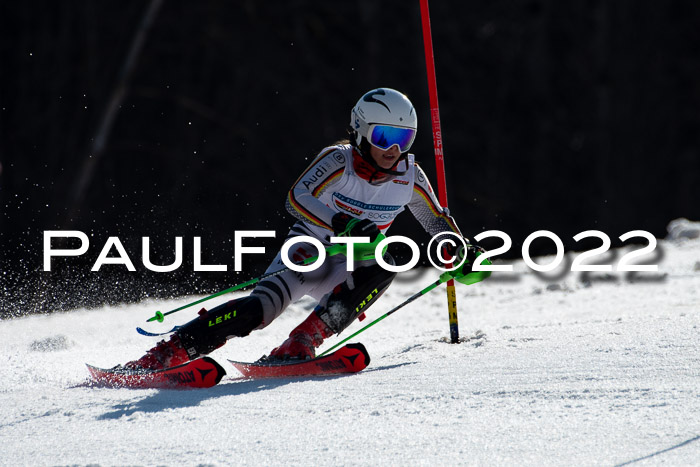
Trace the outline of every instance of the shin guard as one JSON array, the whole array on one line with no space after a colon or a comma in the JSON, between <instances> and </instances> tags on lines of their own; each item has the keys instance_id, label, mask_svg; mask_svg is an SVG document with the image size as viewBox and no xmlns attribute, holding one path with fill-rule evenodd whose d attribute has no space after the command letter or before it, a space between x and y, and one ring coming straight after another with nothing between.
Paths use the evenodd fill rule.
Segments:
<instances>
[{"instance_id":1,"label":"shin guard","mask_svg":"<svg viewBox=\"0 0 700 467\"><path fill-rule=\"evenodd\" d=\"M208 311L204 309L200 312L200 316L184 325L176 332L191 359L207 354L224 345L227 339L234 336L241 337L247 335L262 323L263 317L263 310L259 298L249 296L243 298L229 301Z\"/></svg>"}]
</instances>

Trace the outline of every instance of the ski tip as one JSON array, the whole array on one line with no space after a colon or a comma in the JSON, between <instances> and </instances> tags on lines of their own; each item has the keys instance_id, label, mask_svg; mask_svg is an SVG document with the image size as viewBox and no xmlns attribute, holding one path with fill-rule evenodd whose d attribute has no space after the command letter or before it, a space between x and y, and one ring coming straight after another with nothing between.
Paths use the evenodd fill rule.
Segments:
<instances>
[{"instance_id":1,"label":"ski tip","mask_svg":"<svg viewBox=\"0 0 700 467\"><path fill-rule=\"evenodd\" d=\"M153 333L146 331L140 327L137 327L136 330L139 334L149 337L153 336L157 336L158 334Z\"/></svg>"},{"instance_id":2,"label":"ski tip","mask_svg":"<svg viewBox=\"0 0 700 467\"><path fill-rule=\"evenodd\" d=\"M154 333L147 331L140 327L137 327L136 330L139 334L149 337L154 337L167 335L172 333L176 331L181 327L179 326L174 326L173 328L169 330L164 332Z\"/></svg>"}]
</instances>

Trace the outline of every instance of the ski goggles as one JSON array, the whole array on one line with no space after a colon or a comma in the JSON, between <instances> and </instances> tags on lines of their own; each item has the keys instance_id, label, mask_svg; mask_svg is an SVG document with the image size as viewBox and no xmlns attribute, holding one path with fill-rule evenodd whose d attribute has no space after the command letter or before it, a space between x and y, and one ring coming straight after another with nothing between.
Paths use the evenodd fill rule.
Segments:
<instances>
[{"instance_id":1,"label":"ski goggles","mask_svg":"<svg viewBox=\"0 0 700 467\"><path fill-rule=\"evenodd\" d=\"M415 138L417 131L415 129L385 125L371 124L368 133L368 141L374 146L383 150L387 150L397 144L402 153L407 152L410 148Z\"/></svg>"}]
</instances>

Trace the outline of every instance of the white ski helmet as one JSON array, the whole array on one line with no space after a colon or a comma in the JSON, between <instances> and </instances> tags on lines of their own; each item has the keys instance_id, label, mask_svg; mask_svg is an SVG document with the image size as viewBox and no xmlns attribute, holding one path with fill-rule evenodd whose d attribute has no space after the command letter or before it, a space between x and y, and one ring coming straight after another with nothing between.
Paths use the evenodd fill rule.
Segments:
<instances>
[{"instance_id":1,"label":"white ski helmet","mask_svg":"<svg viewBox=\"0 0 700 467\"><path fill-rule=\"evenodd\" d=\"M350 123L354 145L362 151L363 141L385 150L397 144L402 154L406 153L410 148L415 138L417 127L417 116L413 105L405 95L393 89L387 88L377 88L363 95L352 110Z\"/></svg>"}]
</instances>

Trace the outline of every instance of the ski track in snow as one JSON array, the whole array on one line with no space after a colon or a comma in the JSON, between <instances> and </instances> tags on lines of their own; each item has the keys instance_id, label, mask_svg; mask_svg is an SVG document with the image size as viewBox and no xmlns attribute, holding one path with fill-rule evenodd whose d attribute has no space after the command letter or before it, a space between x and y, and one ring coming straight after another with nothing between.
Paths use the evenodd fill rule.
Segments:
<instances>
[{"instance_id":1,"label":"ski track in snow","mask_svg":"<svg viewBox=\"0 0 700 467\"><path fill-rule=\"evenodd\" d=\"M657 273L642 273L631 283L621 273L606 277L596 272L588 284L571 272L550 283L539 278L518 261L513 275L495 273L489 281L471 286L457 285L462 345L449 345L445 292L435 290L354 339L368 347L372 360L369 367L357 375L251 381L240 378L225 359L254 360L270 350L308 313L310 300L295 304L271 326L244 339L235 339L212 354L229 372L218 386L203 390L131 390L87 387L85 361L105 368L138 357L158 340L136 334L136 325L157 332L159 325L144 321L156 311L187 304L193 298L68 312L0 321L0 354L5 355L0 380L2 465L394 465L473 464L520 465L622 464L633 465L700 465L700 239L659 242L664 254ZM397 281L367 315L371 321L434 280L432 272L410 284ZM162 330L191 319L194 312L184 311L167 318ZM370 322L354 323L344 336Z\"/></svg>"}]
</instances>

